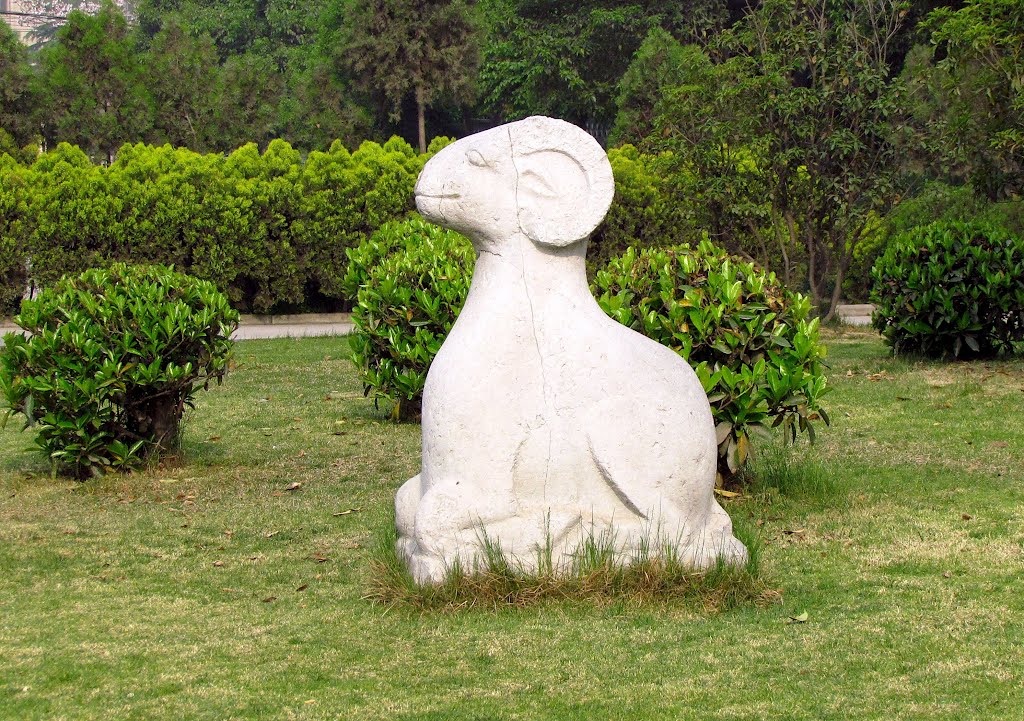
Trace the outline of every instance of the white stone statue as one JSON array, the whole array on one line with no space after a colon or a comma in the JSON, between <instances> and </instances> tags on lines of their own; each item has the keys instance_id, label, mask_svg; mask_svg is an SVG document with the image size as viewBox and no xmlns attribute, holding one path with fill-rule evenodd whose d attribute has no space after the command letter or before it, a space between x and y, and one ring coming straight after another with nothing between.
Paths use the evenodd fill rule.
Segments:
<instances>
[{"instance_id":1,"label":"white stone statue","mask_svg":"<svg viewBox=\"0 0 1024 721\"><path fill-rule=\"evenodd\" d=\"M418 582L440 582L454 562L471 571L485 537L526 568L536 568L540 549L550 546L556 568L570 568L571 555L588 535L614 534L616 551L625 562L645 540L654 552L672 544L682 559L696 568L708 568L719 559L742 564L748 552L732 534L731 520L713 497L717 450L710 405L695 373L675 352L605 316L590 292L585 272L586 240L608 211L615 185L606 153L591 136L568 122L535 116L462 139L441 151L426 164L415 187L417 210L430 221L469 236L478 254L467 302L429 370L422 403L422 470L397 493L398 550Z\"/></svg>"}]
</instances>

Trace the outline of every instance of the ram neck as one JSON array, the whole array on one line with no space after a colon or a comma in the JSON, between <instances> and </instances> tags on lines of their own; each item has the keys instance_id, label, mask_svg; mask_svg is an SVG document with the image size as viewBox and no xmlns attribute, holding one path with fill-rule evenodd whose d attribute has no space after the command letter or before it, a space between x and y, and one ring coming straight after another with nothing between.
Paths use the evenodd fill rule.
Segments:
<instances>
[{"instance_id":1,"label":"ram neck","mask_svg":"<svg viewBox=\"0 0 1024 721\"><path fill-rule=\"evenodd\" d=\"M489 244L490 250L479 250L470 295L470 300L491 306L495 304L510 305L529 313L531 304L535 313L539 309L565 311L575 308L582 310L596 305L587 283L585 262L586 240L565 248L541 248L523 234L517 234L499 244Z\"/></svg>"}]
</instances>

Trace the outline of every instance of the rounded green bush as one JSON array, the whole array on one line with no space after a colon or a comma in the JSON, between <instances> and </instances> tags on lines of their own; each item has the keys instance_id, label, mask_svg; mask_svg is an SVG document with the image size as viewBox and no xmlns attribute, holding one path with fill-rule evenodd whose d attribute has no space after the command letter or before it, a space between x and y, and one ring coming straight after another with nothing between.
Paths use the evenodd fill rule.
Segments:
<instances>
[{"instance_id":1,"label":"rounded green bush","mask_svg":"<svg viewBox=\"0 0 1024 721\"><path fill-rule=\"evenodd\" d=\"M819 340L817 319L810 319L810 300L786 289L774 275L731 255L706 240L693 247L682 245L666 249L629 250L596 275L594 290L602 309L614 319L673 349L693 366L711 402L719 446L719 471L724 478L736 473L746 461L750 449L749 430L766 425L782 426L790 439L805 431L813 440L813 420L829 420L819 401L827 391L824 361L826 350Z\"/></svg>"},{"instance_id":2,"label":"rounded green bush","mask_svg":"<svg viewBox=\"0 0 1024 721\"><path fill-rule=\"evenodd\" d=\"M919 353L931 357L979 358L1014 352L1016 345L1024 341L1024 241L990 224L958 222L938 222L915 228L897 237L874 266L872 299L876 306L872 325L882 333L894 353Z\"/></svg>"},{"instance_id":3,"label":"rounded green bush","mask_svg":"<svg viewBox=\"0 0 1024 721\"><path fill-rule=\"evenodd\" d=\"M352 340L353 359L360 373L366 394L392 403L392 417L399 421L419 417L423 390L429 366L455 321L468 293L475 257L471 243L461 235L415 218L386 225L350 253L348 284L358 288L357 303L353 311L354 333Z\"/></svg>"},{"instance_id":4,"label":"rounded green bush","mask_svg":"<svg viewBox=\"0 0 1024 721\"><path fill-rule=\"evenodd\" d=\"M39 429L36 441L59 470L80 479L112 469L129 469L176 447L183 410L193 405L194 392L222 379L227 370L232 342L229 336L238 325L238 314L214 285L161 266L132 266L116 264L109 268L89 270L76 277L65 277L32 300L24 300L15 322L28 334L8 333L0 354L0 390L9 405L4 422L17 413L25 414L27 427Z\"/></svg>"}]
</instances>

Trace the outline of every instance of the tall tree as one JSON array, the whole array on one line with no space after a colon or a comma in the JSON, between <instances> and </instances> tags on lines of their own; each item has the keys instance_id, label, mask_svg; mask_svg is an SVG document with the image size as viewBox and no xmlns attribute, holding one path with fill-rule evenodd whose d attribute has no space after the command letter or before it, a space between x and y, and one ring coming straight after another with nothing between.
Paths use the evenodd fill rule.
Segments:
<instances>
[{"instance_id":1,"label":"tall tree","mask_svg":"<svg viewBox=\"0 0 1024 721\"><path fill-rule=\"evenodd\" d=\"M196 37L190 36L177 18L171 17L164 22L162 28L153 39L145 59L148 86L153 98L154 118L154 139L158 142L168 142L176 146L184 146L200 152L210 149L210 134L213 128L215 86L218 78L217 56L212 42L207 34Z\"/></svg>"},{"instance_id":2,"label":"tall tree","mask_svg":"<svg viewBox=\"0 0 1024 721\"><path fill-rule=\"evenodd\" d=\"M684 163L694 155L693 136L707 135L699 152L722 147L735 158L724 166L757 192L745 194L747 201L758 194L770 204L772 226L787 235L787 248L799 247L805 252L807 289L823 317L833 316L854 251L874 214L884 213L895 197L898 163L894 134L898 119L899 82L889 61L907 5L899 0L866 0L852 4L841 0L765 0L723 37L723 49L732 56L720 65L710 92L706 86L695 94L685 87L677 89L676 101L665 106L656 140L671 148ZM700 174L712 169L708 182L715 181L714 166L690 162L683 170ZM742 148L748 153L746 159L734 152Z\"/></svg>"},{"instance_id":3,"label":"tall tree","mask_svg":"<svg viewBox=\"0 0 1024 721\"><path fill-rule=\"evenodd\" d=\"M137 8L140 31L145 38L154 38L168 17L173 17L193 36L209 35L216 47L221 63L229 57L254 51L273 60L283 70L291 55L311 52L327 0L306 0L300 3L293 0L218 0L212 3L205 0L138 0Z\"/></svg>"},{"instance_id":4,"label":"tall tree","mask_svg":"<svg viewBox=\"0 0 1024 721\"><path fill-rule=\"evenodd\" d=\"M337 0L328 13L328 23L336 29L332 38L339 63L367 93L380 93L386 103L392 120L399 119L404 101L412 94L416 105L420 152L426 152L425 109L444 96L466 104L473 98L478 62L478 26L474 11L475 0Z\"/></svg>"},{"instance_id":5,"label":"tall tree","mask_svg":"<svg viewBox=\"0 0 1024 721\"><path fill-rule=\"evenodd\" d=\"M639 46L653 27L662 27L684 42L705 42L730 21L729 4L710 0L692 0L680 3L666 3L661 0L636 0L626 3L609 0L481 0L487 30L480 81L483 108L508 120L538 113L560 117L584 126L600 137L608 130L615 116L618 85Z\"/></svg>"},{"instance_id":6,"label":"tall tree","mask_svg":"<svg viewBox=\"0 0 1024 721\"><path fill-rule=\"evenodd\" d=\"M27 51L19 41L17 36L6 23L0 21L0 130L6 131L17 145L23 145L31 142L36 133L32 119L34 100L31 81L32 73Z\"/></svg>"},{"instance_id":7,"label":"tall tree","mask_svg":"<svg viewBox=\"0 0 1024 721\"><path fill-rule=\"evenodd\" d=\"M151 101L143 81L142 63L124 15L110 0L105 0L98 13L90 16L80 11L73 11L57 35L57 41L43 51L41 81L48 118L45 134L48 140L64 140L78 145L91 155L104 157L109 163L121 143L139 140L151 127Z\"/></svg>"},{"instance_id":8,"label":"tall tree","mask_svg":"<svg viewBox=\"0 0 1024 721\"><path fill-rule=\"evenodd\" d=\"M932 13L926 21L931 33L932 57L920 66L914 78L918 93L929 95L938 112L926 118L926 134L943 142L932 144L938 150L959 149L968 167L968 173L975 188L993 200L1024 194L1024 4L1018 0L970 0L957 10L942 8Z\"/></svg>"}]
</instances>

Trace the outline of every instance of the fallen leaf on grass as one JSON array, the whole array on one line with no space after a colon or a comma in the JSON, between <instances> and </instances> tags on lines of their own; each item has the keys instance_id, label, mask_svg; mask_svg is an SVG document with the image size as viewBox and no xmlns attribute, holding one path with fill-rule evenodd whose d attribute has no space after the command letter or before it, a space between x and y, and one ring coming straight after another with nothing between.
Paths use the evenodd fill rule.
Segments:
<instances>
[{"instance_id":1,"label":"fallen leaf on grass","mask_svg":"<svg viewBox=\"0 0 1024 721\"><path fill-rule=\"evenodd\" d=\"M310 555L309 559L317 563L324 563L329 562L330 558L322 554L315 554L311 556Z\"/></svg>"},{"instance_id":2,"label":"fallen leaf on grass","mask_svg":"<svg viewBox=\"0 0 1024 721\"><path fill-rule=\"evenodd\" d=\"M948 579L952 577L952 572L947 570L948 571L943 572L943 577Z\"/></svg>"},{"instance_id":3,"label":"fallen leaf on grass","mask_svg":"<svg viewBox=\"0 0 1024 721\"><path fill-rule=\"evenodd\" d=\"M222 561L217 561L212 564L215 567L222 567L224 566L224 562Z\"/></svg>"},{"instance_id":4,"label":"fallen leaf on grass","mask_svg":"<svg viewBox=\"0 0 1024 721\"><path fill-rule=\"evenodd\" d=\"M807 622L809 618L809 614L806 611L796 616L790 616L786 621L787 624L802 624Z\"/></svg>"},{"instance_id":5,"label":"fallen leaf on grass","mask_svg":"<svg viewBox=\"0 0 1024 721\"><path fill-rule=\"evenodd\" d=\"M719 488L715 488L714 493L720 496L727 498L731 498L742 497L742 493L730 491Z\"/></svg>"},{"instance_id":6,"label":"fallen leaf on grass","mask_svg":"<svg viewBox=\"0 0 1024 721\"><path fill-rule=\"evenodd\" d=\"M333 513L332 516L336 517L348 515L355 513L362 512L364 508L360 507L358 508L350 508L346 510L338 512Z\"/></svg>"},{"instance_id":7,"label":"fallen leaf on grass","mask_svg":"<svg viewBox=\"0 0 1024 721\"><path fill-rule=\"evenodd\" d=\"M990 445L997 448L1004 448L1009 447L1009 443L1004 441L993 441Z\"/></svg>"},{"instance_id":8,"label":"fallen leaf on grass","mask_svg":"<svg viewBox=\"0 0 1024 721\"><path fill-rule=\"evenodd\" d=\"M273 602L277 600L277 596L270 596L261 600L264 603L269 603Z\"/></svg>"},{"instance_id":9,"label":"fallen leaf on grass","mask_svg":"<svg viewBox=\"0 0 1024 721\"><path fill-rule=\"evenodd\" d=\"M974 516L970 514L966 513L962 513L961 518L961 519L966 521L971 520L975 517Z\"/></svg>"},{"instance_id":10,"label":"fallen leaf on grass","mask_svg":"<svg viewBox=\"0 0 1024 721\"><path fill-rule=\"evenodd\" d=\"M265 534L264 533L264 538L268 539L273 537L279 534L279 531L272 531Z\"/></svg>"},{"instance_id":11,"label":"fallen leaf on grass","mask_svg":"<svg viewBox=\"0 0 1024 721\"><path fill-rule=\"evenodd\" d=\"M308 584L303 584L301 585L295 589L297 593L298 592L302 592L308 588Z\"/></svg>"},{"instance_id":12,"label":"fallen leaf on grass","mask_svg":"<svg viewBox=\"0 0 1024 721\"><path fill-rule=\"evenodd\" d=\"M783 532L784 535L797 535L802 536L806 533L806 529L784 529Z\"/></svg>"},{"instance_id":13,"label":"fallen leaf on grass","mask_svg":"<svg viewBox=\"0 0 1024 721\"><path fill-rule=\"evenodd\" d=\"M303 450L299 452L297 456L298 458L302 458L306 456L306 454L305 450Z\"/></svg>"},{"instance_id":14,"label":"fallen leaf on grass","mask_svg":"<svg viewBox=\"0 0 1024 721\"><path fill-rule=\"evenodd\" d=\"M213 435L208 438L208 441L212 442L216 442L221 440L222 436L218 435Z\"/></svg>"},{"instance_id":15,"label":"fallen leaf on grass","mask_svg":"<svg viewBox=\"0 0 1024 721\"><path fill-rule=\"evenodd\" d=\"M293 482L284 490L289 491L297 491L302 487L302 483L298 482Z\"/></svg>"}]
</instances>

